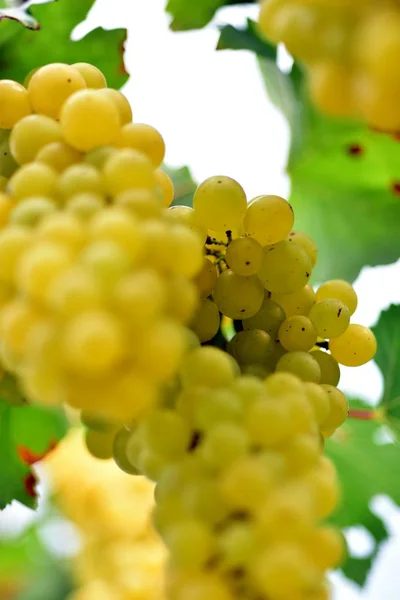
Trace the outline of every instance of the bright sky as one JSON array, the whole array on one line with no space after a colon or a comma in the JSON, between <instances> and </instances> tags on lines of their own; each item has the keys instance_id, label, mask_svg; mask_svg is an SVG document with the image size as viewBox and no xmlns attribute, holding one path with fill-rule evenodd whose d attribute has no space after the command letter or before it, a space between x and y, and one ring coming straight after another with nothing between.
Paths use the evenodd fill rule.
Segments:
<instances>
[{"instance_id":1,"label":"bright sky","mask_svg":"<svg viewBox=\"0 0 400 600\"><path fill-rule=\"evenodd\" d=\"M129 27L129 38L126 47L126 63L131 76L124 90L132 104L135 121L151 123L162 132L167 144L166 162L173 166L189 165L197 181L216 174L230 175L242 184L250 198L262 193L275 193L288 196L289 182L284 170L289 144L289 130L283 118L267 99L254 57L248 52L214 52L218 36L217 24L227 23L241 25L248 16L256 18L258 8L246 6L224 9L210 27L197 32L173 33L168 30L168 21L164 11L165 0L98 0L87 21L74 32L79 37L98 25L106 28ZM400 571L397 566L400 553L400 512L388 499L380 498L373 502L373 508L385 521L392 535L379 556L365 590L361 593L356 586L346 583L342 576L334 576L334 600L398 600L400 596ZM400 262L395 265L374 269L364 269L356 283L360 301L356 316L359 322L370 326L377 320L380 311L391 303L400 303ZM344 391L359 395L374 403L378 402L382 387L382 377L373 363L361 368L343 370L341 386ZM371 546L370 538L365 532L355 529L347 537L352 551L361 557ZM23 507L5 511L0 519L0 532L7 523L24 523L32 517ZM47 530L43 537L50 539Z\"/></svg>"}]
</instances>

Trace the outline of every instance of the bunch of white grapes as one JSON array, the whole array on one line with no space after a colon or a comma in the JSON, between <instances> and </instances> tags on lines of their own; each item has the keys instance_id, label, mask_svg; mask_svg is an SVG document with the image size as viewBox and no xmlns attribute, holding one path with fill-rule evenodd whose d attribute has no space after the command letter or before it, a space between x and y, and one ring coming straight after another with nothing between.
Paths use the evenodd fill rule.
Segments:
<instances>
[{"instance_id":1,"label":"bunch of white grapes","mask_svg":"<svg viewBox=\"0 0 400 600\"><path fill-rule=\"evenodd\" d=\"M385 131L396 132L400 130L400 108L398 100L400 93L400 66L398 58L400 47L400 8L398 0L321 0L315 1L293 0L262 0L259 21L261 33L274 43L283 42L291 54L306 66L311 96L318 107L329 114L336 116L361 118L371 126Z\"/></svg>"},{"instance_id":2,"label":"bunch of white grapes","mask_svg":"<svg viewBox=\"0 0 400 600\"><path fill-rule=\"evenodd\" d=\"M0 105L3 125L9 127L8 144L11 154L18 166L10 176L0 197L2 228L0 232L0 353L3 364L18 376L29 399L49 405L64 403L111 421L129 421L156 404L160 387L176 373L191 337L185 326L197 304L196 286L190 281L202 267L203 245L199 234L188 227L165 219L164 210L173 200L173 186L170 178L158 168L164 158L165 144L159 132L149 125L133 123L130 105L120 92L106 88L103 75L92 65L49 64L31 75L27 89L12 80L0 83Z\"/></svg>"}]
</instances>

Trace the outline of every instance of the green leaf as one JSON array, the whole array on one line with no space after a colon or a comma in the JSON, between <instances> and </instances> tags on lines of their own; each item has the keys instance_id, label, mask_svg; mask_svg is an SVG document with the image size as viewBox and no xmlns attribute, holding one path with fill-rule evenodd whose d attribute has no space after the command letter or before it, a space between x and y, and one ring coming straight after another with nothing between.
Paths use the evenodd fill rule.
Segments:
<instances>
[{"instance_id":1,"label":"green leaf","mask_svg":"<svg viewBox=\"0 0 400 600\"><path fill-rule=\"evenodd\" d=\"M378 347L375 360L381 371L384 382L384 391L381 403L385 408L388 415L398 419L400 423L400 305L392 305L386 310L381 312L380 317L377 323L372 329L378 341Z\"/></svg>"},{"instance_id":2,"label":"green leaf","mask_svg":"<svg viewBox=\"0 0 400 600\"><path fill-rule=\"evenodd\" d=\"M40 29L40 24L34 19L30 13L30 9L26 5L27 3L23 1L4 0L0 0L0 21L8 19L15 21L21 24L25 27L29 29L35 30Z\"/></svg>"},{"instance_id":3,"label":"green leaf","mask_svg":"<svg viewBox=\"0 0 400 600\"><path fill-rule=\"evenodd\" d=\"M95 0L58 0L54 2L31 6L32 15L41 23L41 32L37 32L21 28L18 23L11 21L6 21L1 24L2 35L0 39L0 70L2 77L22 81L31 70L49 62L62 62L66 63L83 62L92 63L103 71L110 87L119 88L125 83L128 77L123 63L124 44L126 37L126 29L118 29L107 31L101 28L97 28L78 41L71 41L71 33L74 28L85 19Z\"/></svg>"},{"instance_id":4,"label":"green leaf","mask_svg":"<svg viewBox=\"0 0 400 600\"><path fill-rule=\"evenodd\" d=\"M166 7L167 12L172 16L172 20L170 26L173 31L183 31L202 28L212 19L219 8L225 4L225 0L197 0L193 1L183 0L169 0Z\"/></svg>"},{"instance_id":5,"label":"green leaf","mask_svg":"<svg viewBox=\"0 0 400 600\"><path fill-rule=\"evenodd\" d=\"M39 460L65 435L67 428L67 423L64 413L57 409L48 409L34 405L16 406L11 406L3 400L0 401L0 510L15 499L31 508L36 507L37 499L34 487L35 479L30 466Z\"/></svg>"},{"instance_id":6,"label":"green leaf","mask_svg":"<svg viewBox=\"0 0 400 600\"><path fill-rule=\"evenodd\" d=\"M229 25L222 28L217 47L217 50L248 50L252 51L259 56L275 60L276 56L276 47L270 44L263 39L258 32L256 23L249 18L247 21L247 26L243 29L239 29Z\"/></svg>"},{"instance_id":7,"label":"green leaf","mask_svg":"<svg viewBox=\"0 0 400 600\"><path fill-rule=\"evenodd\" d=\"M188 167L172 168L165 166L163 168L165 171L171 178L174 184L175 193L173 203L172 201L172 206L181 205L192 207L193 205L193 196L197 186Z\"/></svg>"}]
</instances>

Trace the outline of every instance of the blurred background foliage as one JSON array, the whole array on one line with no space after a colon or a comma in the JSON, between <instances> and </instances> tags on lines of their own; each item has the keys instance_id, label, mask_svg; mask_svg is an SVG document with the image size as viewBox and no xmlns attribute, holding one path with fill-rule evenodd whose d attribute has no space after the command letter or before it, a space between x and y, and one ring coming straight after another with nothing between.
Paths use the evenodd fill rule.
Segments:
<instances>
[{"instance_id":1,"label":"blurred background foliage","mask_svg":"<svg viewBox=\"0 0 400 600\"><path fill-rule=\"evenodd\" d=\"M291 134L291 147L287 164L291 185L290 199L295 209L297 226L315 239L319 249L319 263L315 279L343 278L353 281L363 267L393 263L400 257L400 138L369 129L360 123L327 118L311 106L301 65L294 63L284 73L277 65L277 49L260 38L255 22L249 20L243 29L227 24L221 28L217 50L249 51L256 55L267 95L288 121ZM359 558L350 556L342 569L348 577L362 586L381 545L389 536L384 524L370 509L372 498L385 493L400 506L400 486L395 475L400 455L396 437L400 430L400 306L393 306L382 314L375 328L379 349L376 361L384 378L384 391L379 405L373 410L358 398L350 399L353 412L364 417L360 420L350 419L334 439L327 442L327 451L338 467L343 487L343 503L332 519L344 529L357 525L365 527L374 539L370 555ZM98 27L77 41L71 40L71 33L86 17L95 0L56 0L43 4L5 0L0 0L0 77L23 81L28 72L45 62L90 62L102 69L111 87L119 88L129 79L124 64L125 29L106 30ZM60 516L59 507L65 505L67 485L55 501L47 501L38 518L19 534L10 536L0 530L0 599L5 600L64 600L76 584L76 568L69 558L59 558L43 540L43 526ZM67 431L67 418L58 412L24 406L23 397L16 407L4 402L12 382L0 385L0 508L4 508L13 498L32 508L36 507L36 498L31 492L36 479L32 467ZM165 8L171 17L170 26L173 32L204 28L222 6L251 3L237 0L169 0ZM175 204L191 205L196 185L187 166L167 170L176 184ZM70 469L70 486L77 489L76 473ZM71 464L79 472L80 461Z\"/></svg>"}]
</instances>

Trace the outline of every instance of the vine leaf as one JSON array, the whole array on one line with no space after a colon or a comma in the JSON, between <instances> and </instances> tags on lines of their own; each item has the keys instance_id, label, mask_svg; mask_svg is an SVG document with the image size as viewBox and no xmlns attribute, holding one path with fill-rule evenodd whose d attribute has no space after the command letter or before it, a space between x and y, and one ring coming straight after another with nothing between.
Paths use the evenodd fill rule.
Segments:
<instances>
[{"instance_id":1,"label":"vine leaf","mask_svg":"<svg viewBox=\"0 0 400 600\"><path fill-rule=\"evenodd\" d=\"M241 29L230 25L224 26L221 30L220 37L217 46L217 50L249 50L255 52L258 56L276 60L276 47L270 44L263 39L258 32L257 27L257 23L248 18L246 27Z\"/></svg>"},{"instance_id":2,"label":"vine leaf","mask_svg":"<svg viewBox=\"0 0 400 600\"><path fill-rule=\"evenodd\" d=\"M36 19L31 15L29 7L24 0L22 2L10 0L0 0L0 21L8 19L15 21L21 24L25 27L32 30L36 30L40 29L40 25Z\"/></svg>"},{"instance_id":3,"label":"vine leaf","mask_svg":"<svg viewBox=\"0 0 400 600\"><path fill-rule=\"evenodd\" d=\"M191 2L187 0L169 0L166 7L167 12L172 16L170 27L173 31L185 31L193 29L199 29L206 26L213 17L218 9L227 3L223 0L196 0Z\"/></svg>"},{"instance_id":4,"label":"vine leaf","mask_svg":"<svg viewBox=\"0 0 400 600\"><path fill-rule=\"evenodd\" d=\"M165 166L163 168L173 181L175 193L172 206L181 205L192 207L193 205L193 196L197 186L188 167L184 166L179 168L173 168Z\"/></svg>"},{"instance_id":5,"label":"vine leaf","mask_svg":"<svg viewBox=\"0 0 400 600\"><path fill-rule=\"evenodd\" d=\"M67 430L67 423L64 413L57 409L49 409L33 405L11 405L8 396L6 401L0 385L0 509L2 509L14 500L18 501L31 508L35 508L37 504L36 477L31 467L55 447L57 443L65 434Z\"/></svg>"},{"instance_id":6,"label":"vine leaf","mask_svg":"<svg viewBox=\"0 0 400 600\"><path fill-rule=\"evenodd\" d=\"M56 62L73 63L82 61L92 63L104 72L110 87L119 88L127 81L128 76L126 72L123 59L124 53L124 43L126 39L126 29L105 30L101 28L97 28L78 41L71 41L71 33L75 27L85 19L95 0L58 0L48 3L31 5L30 9L31 15L41 24L41 30L39 34L35 31L23 28L17 23L11 20L5 20L0 23L1 30L0 45L0 68L3 78L13 79L21 82L31 70L49 62Z\"/></svg>"}]
</instances>

